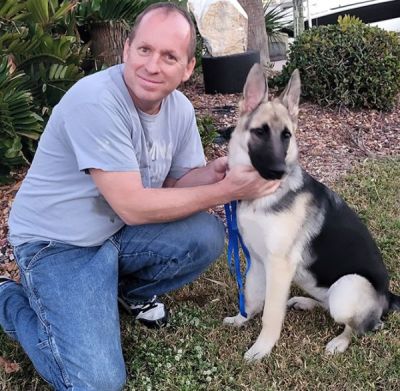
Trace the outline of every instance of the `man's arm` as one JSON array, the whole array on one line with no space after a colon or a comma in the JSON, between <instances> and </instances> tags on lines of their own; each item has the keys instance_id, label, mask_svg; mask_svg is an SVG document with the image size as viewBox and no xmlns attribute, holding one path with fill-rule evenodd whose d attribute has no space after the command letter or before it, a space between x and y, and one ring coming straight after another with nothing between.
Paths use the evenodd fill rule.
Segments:
<instances>
[{"instance_id":1,"label":"man's arm","mask_svg":"<svg viewBox=\"0 0 400 391\"><path fill-rule=\"evenodd\" d=\"M140 172L108 172L97 169L90 169L91 175L97 187L114 211L126 224L131 225L166 222L186 217L192 214L230 201L234 199L244 199L257 198L272 193L280 184L276 181L265 181L252 167L236 166L226 174L225 178L215 183L201 185L193 187L179 187L155 189L151 188L144 188L141 181Z\"/></svg>"},{"instance_id":2,"label":"man's arm","mask_svg":"<svg viewBox=\"0 0 400 391\"><path fill-rule=\"evenodd\" d=\"M221 180L225 177L228 165L228 157L221 157L214 160L209 163L204 167L195 168L191 170L178 180L173 178L169 177L165 180L163 187L188 187L197 186L215 183Z\"/></svg>"}]
</instances>

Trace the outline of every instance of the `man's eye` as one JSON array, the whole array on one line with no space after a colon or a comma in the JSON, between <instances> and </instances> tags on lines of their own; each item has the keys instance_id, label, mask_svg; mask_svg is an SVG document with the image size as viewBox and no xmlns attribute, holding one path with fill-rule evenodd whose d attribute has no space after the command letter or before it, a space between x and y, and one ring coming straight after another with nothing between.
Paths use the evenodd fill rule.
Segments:
<instances>
[{"instance_id":1,"label":"man's eye","mask_svg":"<svg viewBox=\"0 0 400 391\"><path fill-rule=\"evenodd\" d=\"M146 47L139 47L138 50L140 53L145 54L149 52L149 49Z\"/></svg>"},{"instance_id":2,"label":"man's eye","mask_svg":"<svg viewBox=\"0 0 400 391\"><path fill-rule=\"evenodd\" d=\"M176 57L170 54L168 54L166 55L167 61L171 62L175 62L177 61Z\"/></svg>"}]
</instances>

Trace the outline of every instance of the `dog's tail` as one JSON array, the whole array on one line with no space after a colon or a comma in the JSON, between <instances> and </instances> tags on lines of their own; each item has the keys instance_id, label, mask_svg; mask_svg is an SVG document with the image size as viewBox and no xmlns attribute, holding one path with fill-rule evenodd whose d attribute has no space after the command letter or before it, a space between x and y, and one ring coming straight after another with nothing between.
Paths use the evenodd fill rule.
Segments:
<instances>
[{"instance_id":1,"label":"dog's tail","mask_svg":"<svg viewBox=\"0 0 400 391\"><path fill-rule=\"evenodd\" d=\"M400 296L395 294L391 292L388 292L389 306L389 311L400 311Z\"/></svg>"}]
</instances>

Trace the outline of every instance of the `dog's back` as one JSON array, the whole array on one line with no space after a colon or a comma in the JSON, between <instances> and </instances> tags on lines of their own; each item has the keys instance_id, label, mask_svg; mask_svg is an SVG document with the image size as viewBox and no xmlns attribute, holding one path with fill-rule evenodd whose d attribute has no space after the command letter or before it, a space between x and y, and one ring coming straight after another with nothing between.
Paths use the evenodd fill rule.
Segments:
<instances>
[{"instance_id":1,"label":"dog's back","mask_svg":"<svg viewBox=\"0 0 400 391\"><path fill-rule=\"evenodd\" d=\"M341 277L347 274L359 274L367 279L379 293L386 294L388 290L389 282L388 274L379 250L368 229L355 212L344 202L342 198L321 183L317 181L304 171L304 189L312 193L315 205L319 210L323 211L324 219L320 232L310 242L311 252L314 259L309 270L317 277L318 285L328 288Z\"/></svg>"}]
</instances>

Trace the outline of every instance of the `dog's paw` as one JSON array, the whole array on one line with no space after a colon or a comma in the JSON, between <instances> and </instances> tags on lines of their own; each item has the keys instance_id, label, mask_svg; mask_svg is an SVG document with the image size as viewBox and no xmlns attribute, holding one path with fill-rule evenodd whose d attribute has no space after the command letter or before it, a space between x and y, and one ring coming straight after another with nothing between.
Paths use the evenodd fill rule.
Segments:
<instances>
[{"instance_id":1,"label":"dog's paw","mask_svg":"<svg viewBox=\"0 0 400 391\"><path fill-rule=\"evenodd\" d=\"M378 331L384 329L384 322L382 321L380 321L376 323L372 330L373 331Z\"/></svg>"},{"instance_id":2,"label":"dog's paw","mask_svg":"<svg viewBox=\"0 0 400 391\"><path fill-rule=\"evenodd\" d=\"M333 339L326 345L326 349L325 350L327 354L335 354L342 353L348 348L350 341L351 340L347 338L343 338L340 334L339 336Z\"/></svg>"},{"instance_id":3,"label":"dog's paw","mask_svg":"<svg viewBox=\"0 0 400 391\"><path fill-rule=\"evenodd\" d=\"M248 319L248 318L243 317L240 313L235 316L231 317L225 317L222 324L236 327L240 327L249 320Z\"/></svg>"},{"instance_id":4,"label":"dog's paw","mask_svg":"<svg viewBox=\"0 0 400 391\"><path fill-rule=\"evenodd\" d=\"M315 300L310 298L304 297L295 296L295 297L290 298L287 303L288 308L293 308L297 310L305 310L303 311L310 310L311 310L319 303Z\"/></svg>"},{"instance_id":5,"label":"dog's paw","mask_svg":"<svg viewBox=\"0 0 400 391\"><path fill-rule=\"evenodd\" d=\"M247 362L249 362L260 361L261 359L269 354L271 350L266 344L258 342L257 342L253 344L253 346L245 353L244 357Z\"/></svg>"}]
</instances>

